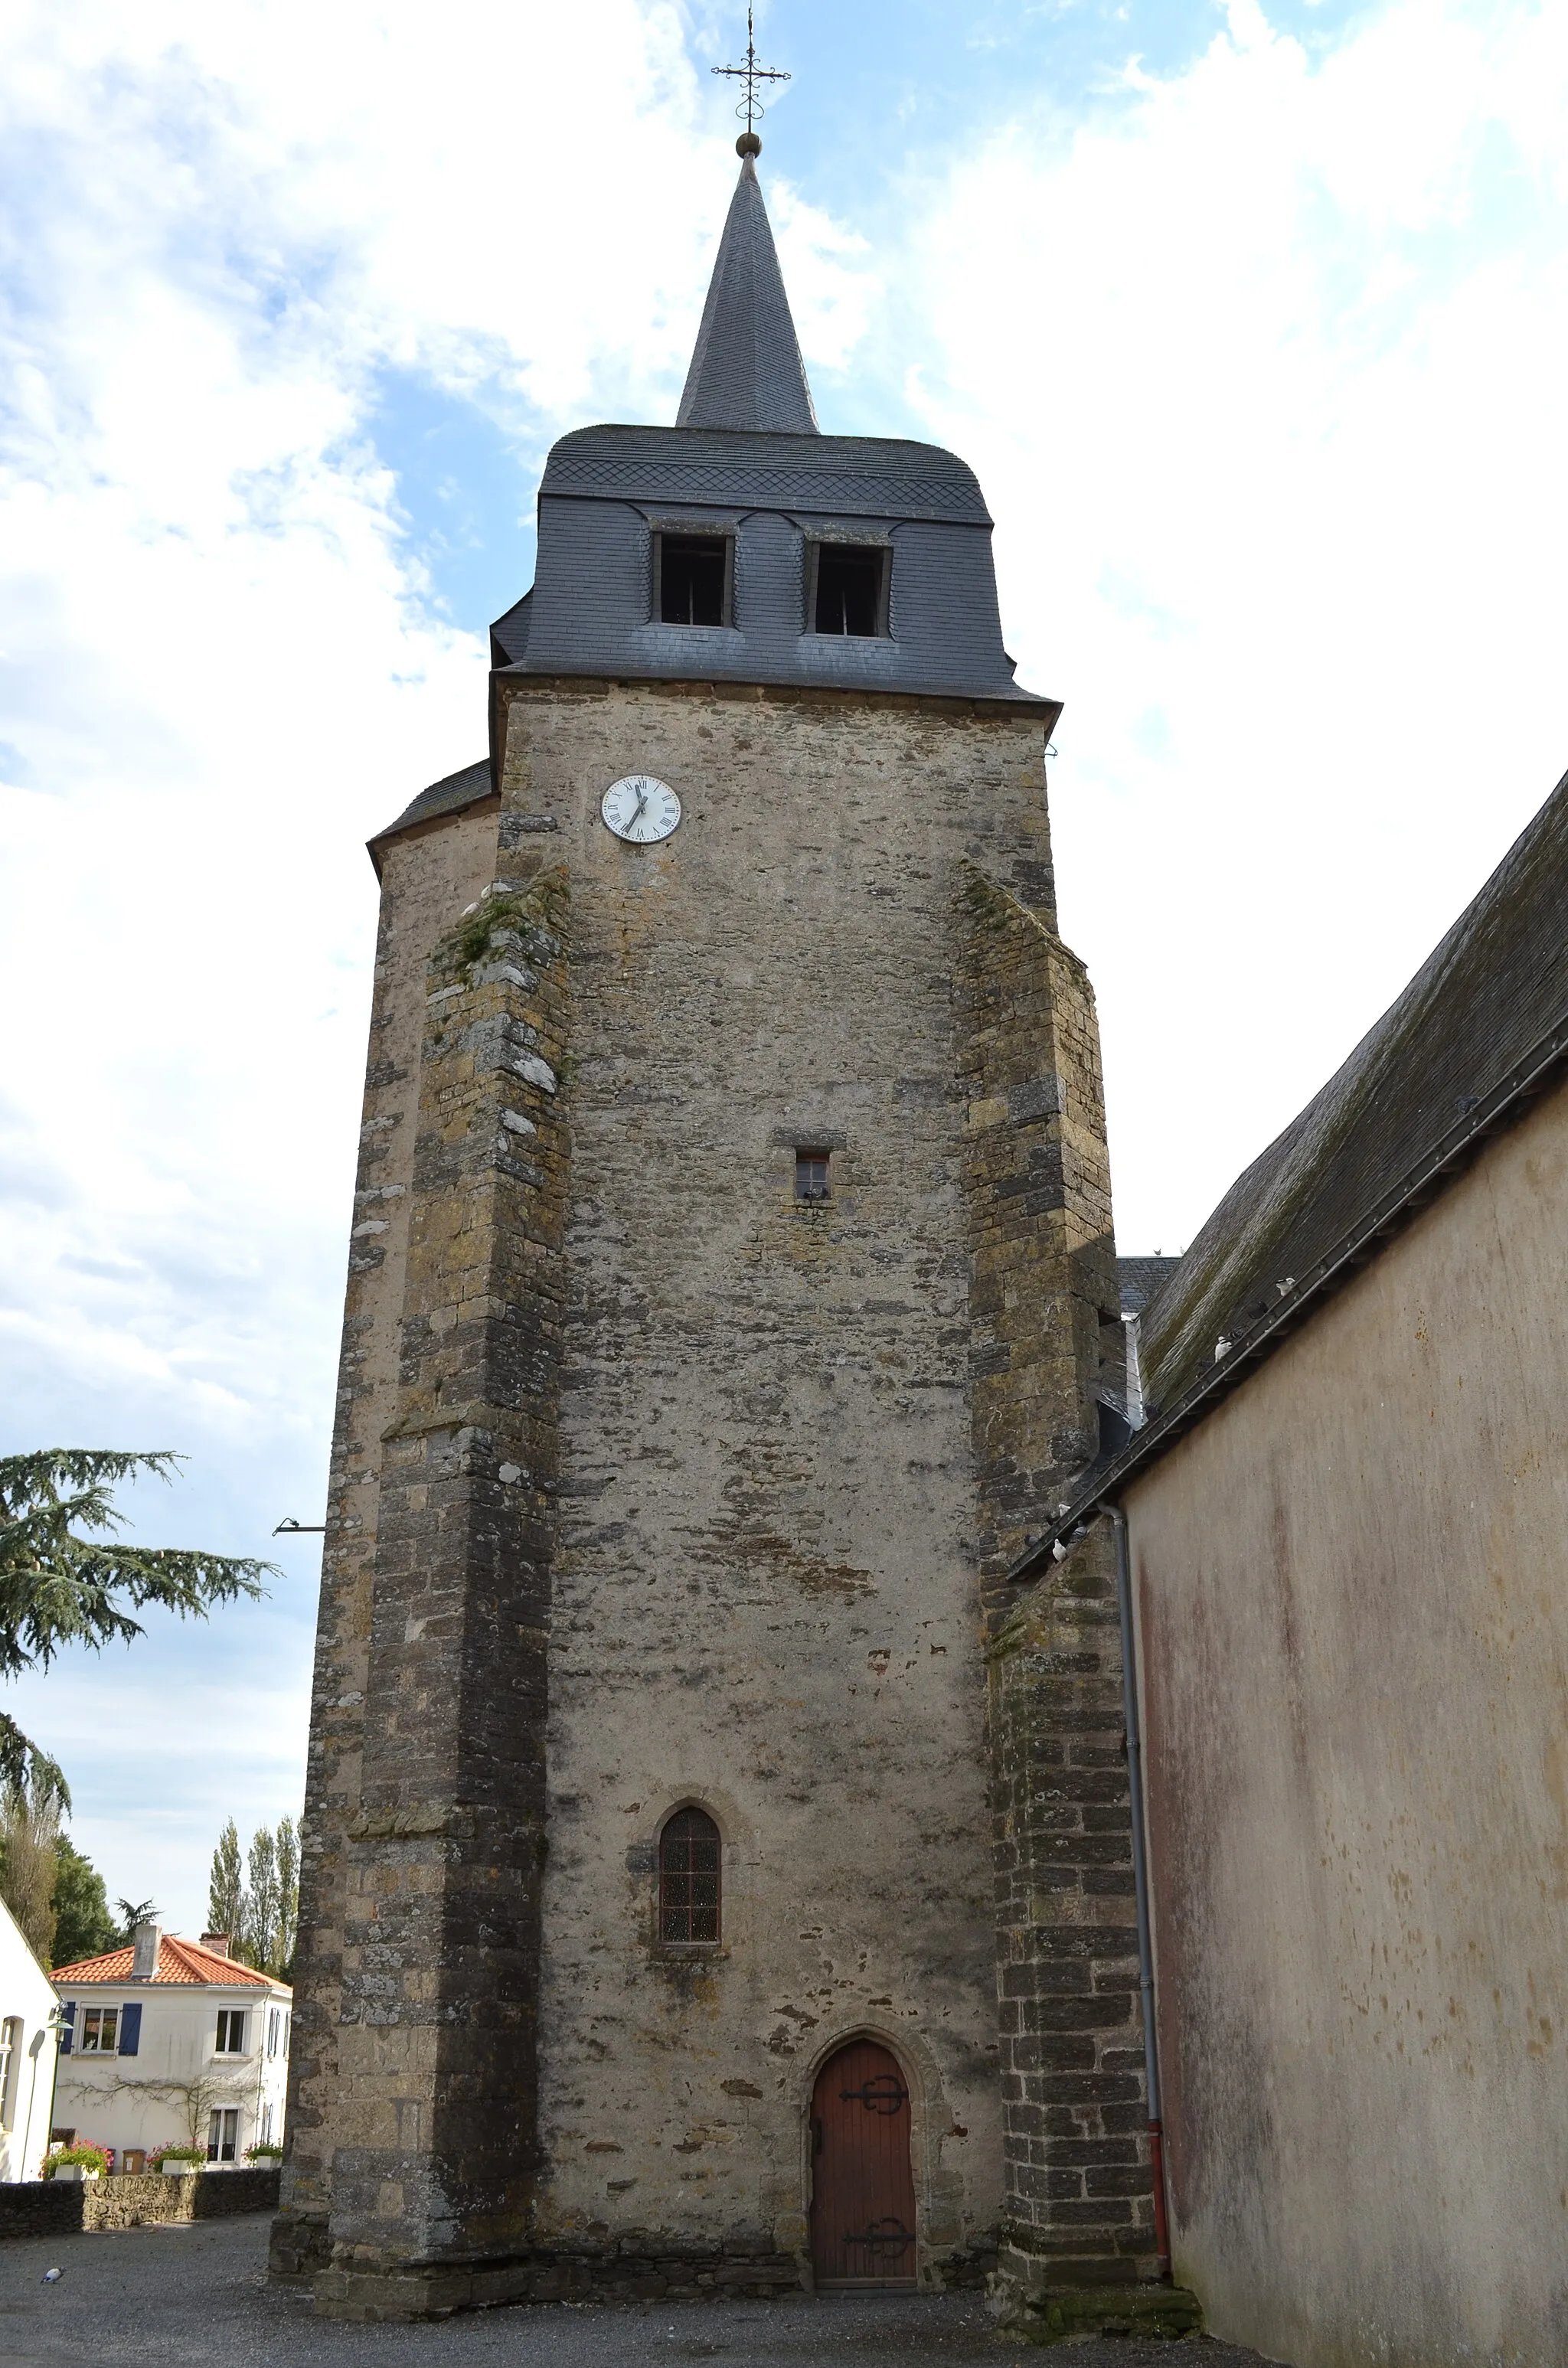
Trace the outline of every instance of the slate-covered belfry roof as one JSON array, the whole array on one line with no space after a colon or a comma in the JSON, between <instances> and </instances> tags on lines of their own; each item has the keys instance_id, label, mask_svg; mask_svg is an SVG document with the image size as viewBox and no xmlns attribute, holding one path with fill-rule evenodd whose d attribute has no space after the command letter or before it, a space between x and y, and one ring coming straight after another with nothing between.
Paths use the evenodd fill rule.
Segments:
<instances>
[{"instance_id":1,"label":"slate-covered belfry roof","mask_svg":"<svg viewBox=\"0 0 1568 2368\"><path fill-rule=\"evenodd\" d=\"M816 433L817 422L765 205L752 157L745 156L731 205L676 418L677 428L718 427L763 432Z\"/></svg>"},{"instance_id":2,"label":"slate-covered belfry roof","mask_svg":"<svg viewBox=\"0 0 1568 2368\"><path fill-rule=\"evenodd\" d=\"M598 425L566 435L551 449L541 486L541 497L626 500L736 509L767 507L846 517L943 521L988 529L993 523L975 475L963 461L943 449L902 439L743 433L729 428L704 431Z\"/></svg>"},{"instance_id":3,"label":"slate-covered belfry roof","mask_svg":"<svg viewBox=\"0 0 1568 2368\"><path fill-rule=\"evenodd\" d=\"M540 491L536 583L492 627L492 661L498 676L740 683L981 700L1032 712L1048 734L1061 706L1020 687L1003 641L991 546L992 520L974 473L950 451L910 440L821 434L754 164L747 154L728 214L675 427L597 425L563 436L550 452ZM847 542L884 551L886 630L865 635L817 631L812 591L818 546ZM729 614L718 624L665 623L657 575L664 536L722 537L728 544ZM371 843L468 803L480 794L473 767L432 786Z\"/></svg>"}]
</instances>

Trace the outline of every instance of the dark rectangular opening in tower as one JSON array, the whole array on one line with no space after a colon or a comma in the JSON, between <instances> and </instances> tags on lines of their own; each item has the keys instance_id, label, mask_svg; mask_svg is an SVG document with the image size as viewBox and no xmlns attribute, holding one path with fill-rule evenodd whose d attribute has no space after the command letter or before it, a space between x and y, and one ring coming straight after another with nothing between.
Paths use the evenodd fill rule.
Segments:
<instances>
[{"instance_id":1,"label":"dark rectangular opening in tower","mask_svg":"<svg viewBox=\"0 0 1568 2368\"><path fill-rule=\"evenodd\" d=\"M818 632L874 638L886 632L886 552L881 548L827 543L816 545L814 614L814 629Z\"/></svg>"},{"instance_id":2,"label":"dark rectangular opening in tower","mask_svg":"<svg viewBox=\"0 0 1568 2368\"><path fill-rule=\"evenodd\" d=\"M830 1153L826 1148L797 1148L795 1156L795 1190L797 1201L812 1202L827 1201L830 1192Z\"/></svg>"},{"instance_id":3,"label":"dark rectangular opening in tower","mask_svg":"<svg viewBox=\"0 0 1568 2368\"><path fill-rule=\"evenodd\" d=\"M657 543L657 612L663 623L720 628L728 622L729 541L727 537L660 534Z\"/></svg>"}]
</instances>

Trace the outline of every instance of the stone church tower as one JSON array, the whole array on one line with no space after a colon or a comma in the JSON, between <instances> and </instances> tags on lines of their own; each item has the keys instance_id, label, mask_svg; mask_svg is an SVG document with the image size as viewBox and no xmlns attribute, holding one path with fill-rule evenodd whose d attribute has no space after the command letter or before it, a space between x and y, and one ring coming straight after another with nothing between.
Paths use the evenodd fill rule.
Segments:
<instances>
[{"instance_id":1,"label":"stone church tower","mask_svg":"<svg viewBox=\"0 0 1568 2368\"><path fill-rule=\"evenodd\" d=\"M1117 1316L1096 1029L1085 973L1056 934L1043 751L1059 706L1019 687L1001 640L985 501L970 469L936 447L819 432L748 139L676 427L589 427L555 446L541 482L536 585L494 629L489 757L428 789L372 844L382 903L311 1733L289 2161L273 2260L343 2317L413 2316L518 2296L978 2279L1006 2207L986 1674L1008 1565L1095 1451L1100 1334Z\"/></svg>"}]
</instances>

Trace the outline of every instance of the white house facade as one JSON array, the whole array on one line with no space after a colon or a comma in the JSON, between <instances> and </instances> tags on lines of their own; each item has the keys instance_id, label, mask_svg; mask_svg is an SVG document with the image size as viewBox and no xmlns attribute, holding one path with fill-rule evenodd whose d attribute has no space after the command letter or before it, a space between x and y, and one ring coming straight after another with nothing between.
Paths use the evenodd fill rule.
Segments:
<instances>
[{"instance_id":1,"label":"white house facade","mask_svg":"<svg viewBox=\"0 0 1568 2368\"><path fill-rule=\"evenodd\" d=\"M140 2169L141 2157L169 2145L195 2146L211 2168L243 2163L252 2146L282 2143L292 1998L289 1987L229 1957L224 1936L204 1935L200 1944L162 1934L154 1925L142 1925L131 1946L55 1970L62 2023L51 2136L62 2143L92 2141L114 2149L117 2169Z\"/></svg>"},{"instance_id":2,"label":"white house facade","mask_svg":"<svg viewBox=\"0 0 1568 2368\"><path fill-rule=\"evenodd\" d=\"M59 2003L57 1993L7 1907L0 1902L0 2183L39 2179L50 2135L55 2087Z\"/></svg>"}]
</instances>

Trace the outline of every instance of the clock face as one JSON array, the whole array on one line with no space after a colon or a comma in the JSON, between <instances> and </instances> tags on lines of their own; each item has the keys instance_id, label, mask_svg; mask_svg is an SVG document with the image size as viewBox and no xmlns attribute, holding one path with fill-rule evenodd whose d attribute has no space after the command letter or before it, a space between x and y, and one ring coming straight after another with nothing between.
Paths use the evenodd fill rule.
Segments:
<instances>
[{"instance_id":1,"label":"clock face","mask_svg":"<svg viewBox=\"0 0 1568 2368\"><path fill-rule=\"evenodd\" d=\"M681 803L674 790L654 776L633 773L615 781L606 791L601 802L601 815L608 827L618 837L631 844L653 844L670 837L681 820Z\"/></svg>"}]
</instances>

